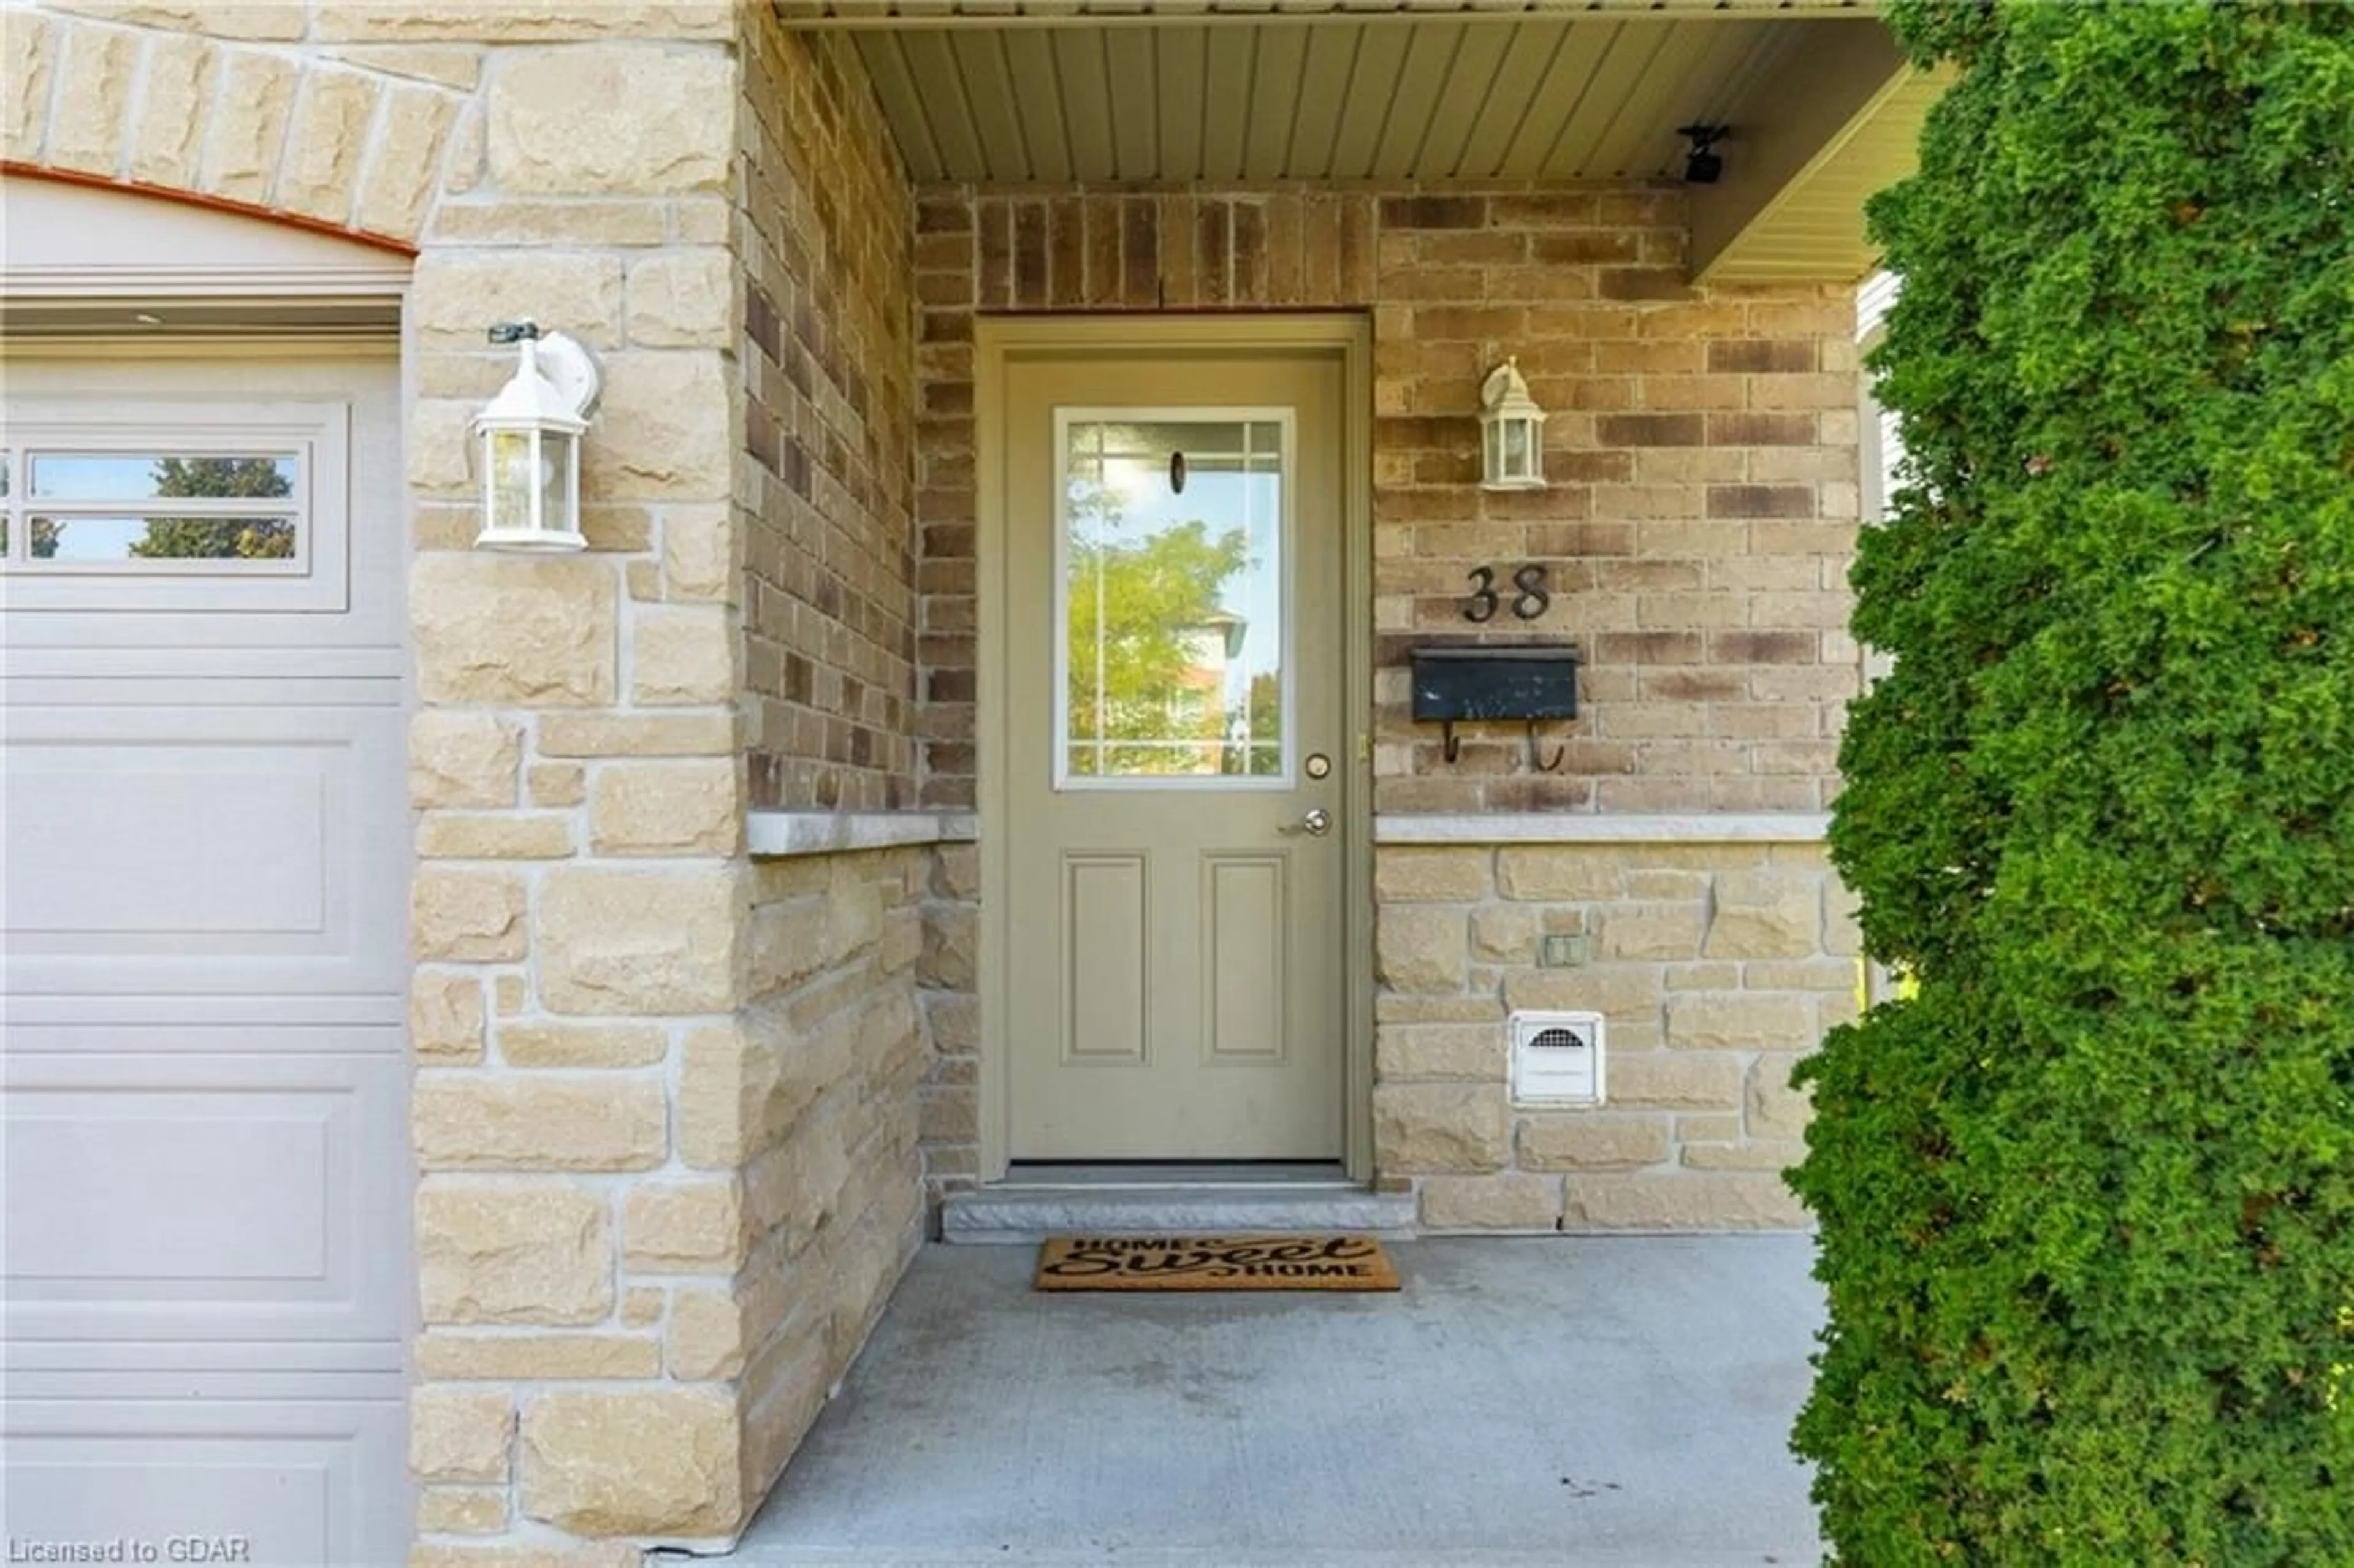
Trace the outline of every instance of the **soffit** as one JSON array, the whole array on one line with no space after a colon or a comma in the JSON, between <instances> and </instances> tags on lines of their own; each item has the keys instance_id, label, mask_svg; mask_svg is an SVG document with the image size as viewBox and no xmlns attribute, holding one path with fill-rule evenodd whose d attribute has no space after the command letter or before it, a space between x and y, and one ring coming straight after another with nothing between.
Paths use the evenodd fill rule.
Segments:
<instances>
[{"instance_id":1,"label":"soffit","mask_svg":"<svg viewBox=\"0 0 2354 1568\"><path fill-rule=\"evenodd\" d=\"M1905 70L1892 79L1859 116L1826 144L1700 275L1709 282L1750 283L1861 277L1876 265L1878 251L1865 232L1861 216L1871 196L1915 172L1920 132L1930 110L1954 79L1950 68L1929 71Z\"/></svg>"},{"instance_id":2,"label":"soffit","mask_svg":"<svg viewBox=\"0 0 2354 1568\"><path fill-rule=\"evenodd\" d=\"M1577 180L1675 176L1686 148L1676 126L1770 112L1772 96L1826 16L1861 26L1872 7L1848 0L1581 0L1574 10L1547 0L1207 0L1154 6L1095 0L889 0L786 2L779 12L793 26L848 31L861 53L914 181L1022 185L1079 182Z\"/></svg>"}]
</instances>

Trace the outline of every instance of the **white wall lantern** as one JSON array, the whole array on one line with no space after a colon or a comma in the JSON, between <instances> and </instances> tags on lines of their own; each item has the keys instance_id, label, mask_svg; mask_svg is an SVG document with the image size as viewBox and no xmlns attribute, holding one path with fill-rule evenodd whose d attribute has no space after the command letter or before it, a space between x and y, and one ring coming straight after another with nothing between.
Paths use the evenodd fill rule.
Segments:
<instances>
[{"instance_id":1,"label":"white wall lantern","mask_svg":"<svg viewBox=\"0 0 2354 1568\"><path fill-rule=\"evenodd\" d=\"M578 551L587 547L580 527L579 446L602 387L594 356L575 340L526 321L494 326L488 334L493 344L519 344L519 365L514 376L477 416L473 428L480 445L482 525L475 542L480 548L533 552Z\"/></svg>"},{"instance_id":2,"label":"white wall lantern","mask_svg":"<svg viewBox=\"0 0 2354 1568\"><path fill-rule=\"evenodd\" d=\"M1483 488L1495 492L1543 489L1542 429L1547 416L1532 397L1526 382L1518 370L1516 359L1510 358L1489 374L1481 387L1483 461Z\"/></svg>"}]
</instances>

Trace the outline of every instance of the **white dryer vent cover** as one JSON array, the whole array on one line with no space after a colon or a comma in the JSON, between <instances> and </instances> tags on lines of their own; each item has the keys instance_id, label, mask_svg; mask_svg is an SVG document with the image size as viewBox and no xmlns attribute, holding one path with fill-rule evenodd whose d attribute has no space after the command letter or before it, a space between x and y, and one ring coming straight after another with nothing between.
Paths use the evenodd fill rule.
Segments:
<instances>
[{"instance_id":1,"label":"white dryer vent cover","mask_svg":"<svg viewBox=\"0 0 2354 1568\"><path fill-rule=\"evenodd\" d=\"M1518 1104L1599 1106L1605 1097L1605 1025L1602 1014L1587 1012L1515 1012L1509 1016L1511 1043L1511 1074L1512 1099Z\"/></svg>"}]
</instances>

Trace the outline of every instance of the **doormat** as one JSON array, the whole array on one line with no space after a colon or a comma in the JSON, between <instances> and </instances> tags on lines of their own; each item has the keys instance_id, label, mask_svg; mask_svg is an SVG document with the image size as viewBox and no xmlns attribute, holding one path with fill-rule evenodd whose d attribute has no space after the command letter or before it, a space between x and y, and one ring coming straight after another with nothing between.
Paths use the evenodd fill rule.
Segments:
<instances>
[{"instance_id":1,"label":"doormat","mask_svg":"<svg viewBox=\"0 0 2354 1568\"><path fill-rule=\"evenodd\" d=\"M1034 1285L1040 1291L1398 1290L1401 1284L1392 1262L1378 1240L1360 1234L1283 1234L1223 1237L1055 1237L1044 1242Z\"/></svg>"}]
</instances>

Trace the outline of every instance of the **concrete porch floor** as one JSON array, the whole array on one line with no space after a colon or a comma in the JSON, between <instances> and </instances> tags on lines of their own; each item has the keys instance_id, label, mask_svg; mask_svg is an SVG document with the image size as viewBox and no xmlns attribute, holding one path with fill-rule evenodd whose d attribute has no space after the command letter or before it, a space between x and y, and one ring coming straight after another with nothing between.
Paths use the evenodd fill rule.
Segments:
<instances>
[{"instance_id":1,"label":"concrete porch floor","mask_svg":"<svg viewBox=\"0 0 2354 1568\"><path fill-rule=\"evenodd\" d=\"M851 1374L731 1558L729 1566L1125 1563L1139 1568L1337 1568L1532 1564L1680 1568L1812 1563L1821 1557L1803 1471L1785 1438L1810 1377L1807 1359L1822 1312L1807 1235L1446 1239L1391 1244L1405 1286L1400 1294L1034 1295L1034 1248L930 1246L917 1259Z\"/></svg>"}]
</instances>

